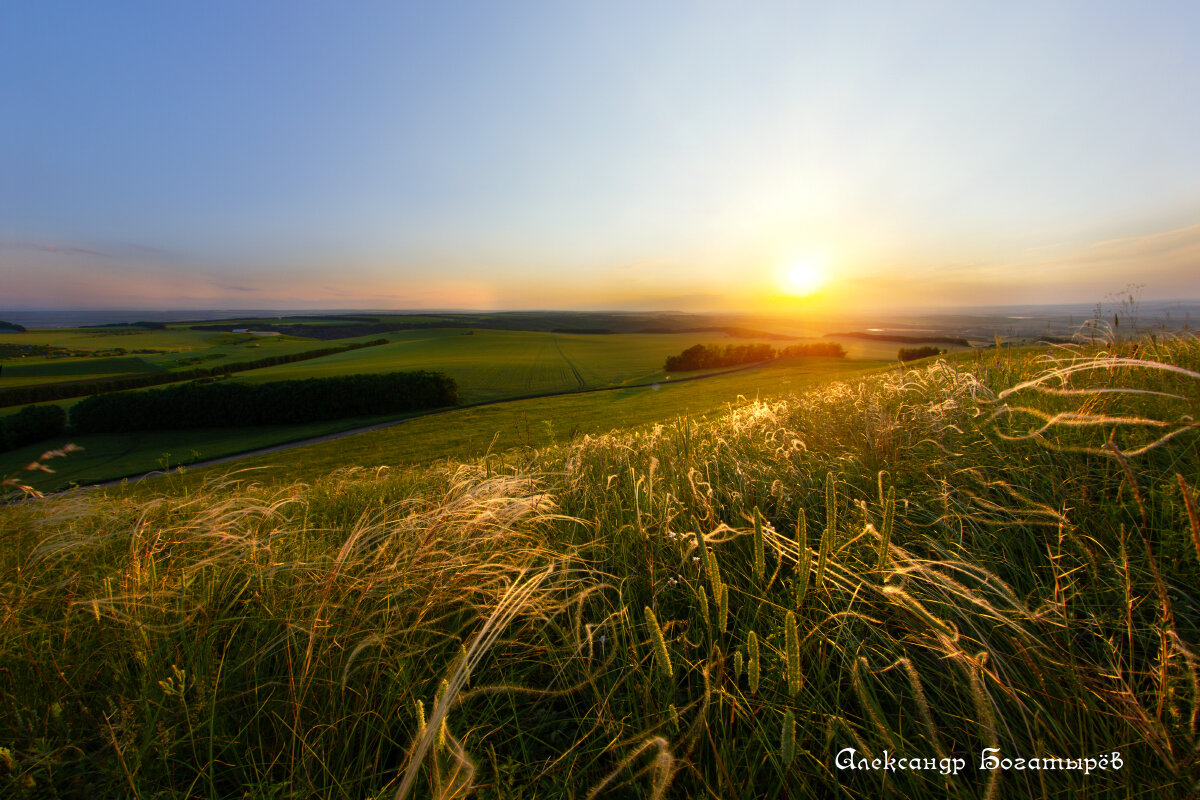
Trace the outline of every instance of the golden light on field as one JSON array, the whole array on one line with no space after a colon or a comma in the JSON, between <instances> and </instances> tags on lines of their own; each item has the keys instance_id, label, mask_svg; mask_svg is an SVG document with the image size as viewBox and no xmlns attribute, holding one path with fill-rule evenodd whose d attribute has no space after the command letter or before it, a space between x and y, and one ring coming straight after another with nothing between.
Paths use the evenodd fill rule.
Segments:
<instances>
[{"instance_id":1,"label":"golden light on field","mask_svg":"<svg viewBox=\"0 0 1200 800\"><path fill-rule=\"evenodd\" d=\"M825 285L829 279L827 264L824 258L813 256L795 262L784 269L780 282L780 290L785 294L796 297L804 297L812 294Z\"/></svg>"}]
</instances>

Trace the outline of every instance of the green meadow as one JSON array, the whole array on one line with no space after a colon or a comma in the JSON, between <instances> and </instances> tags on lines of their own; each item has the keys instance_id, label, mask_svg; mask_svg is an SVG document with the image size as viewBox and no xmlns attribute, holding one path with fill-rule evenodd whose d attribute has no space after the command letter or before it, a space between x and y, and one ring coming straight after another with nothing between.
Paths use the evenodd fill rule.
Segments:
<instances>
[{"instance_id":1,"label":"green meadow","mask_svg":"<svg viewBox=\"0 0 1200 800\"><path fill-rule=\"evenodd\" d=\"M665 380L653 385L502 402L474 408L455 409L405 420L392 428L360 434L295 450L261 455L238 461L241 465L278 469L282 463L309 476L347 463L365 466L421 464L450 457L476 457L493 448L542 445L567 437L668 420L682 414L704 415L737 404L789 391L822 380L884 367L880 362L857 362L834 359L781 361L749 370L695 380ZM351 418L330 422L245 429L211 429L61 437L0 455L0 474L9 474L48 450L70 442L84 448L69 459L51 465L55 473L33 476L31 484L43 491L178 467L185 464L395 420L391 418Z\"/></svg>"},{"instance_id":2,"label":"green meadow","mask_svg":"<svg viewBox=\"0 0 1200 800\"><path fill-rule=\"evenodd\" d=\"M0 351L6 346L30 345L55 348L62 352L47 356L34 355L0 358L0 387L23 386L151 373L164 373L196 367L210 368L278 355L288 355L325 347L325 343L294 337L258 337L252 335L189 330L183 327L172 327L165 331L89 329L58 331L36 331L20 334L0 334ZM129 354L110 354L119 348Z\"/></svg>"},{"instance_id":3,"label":"green meadow","mask_svg":"<svg viewBox=\"0 0 1200 800\"><path fill-rule=\"evenodd\" d=\"M204 367L208 368L383 338L390 344L235 374L237 380L257 382L412 369L431 369L445 372L460 382L465 403L634 382L659 376L666 357L696 343L758 340L732 338L721 332L661 334L613 334L585 335L523 330L440 328L386 332L330 340L292 336L259 336L173 327L165 331L37 331L24 334L0 334L0 346L37 345L52 347L81 355L25 356L0 359L0 386L29 385ZM307 329L333 325L334 321L302 323ZM123 348L129 355L111 355L116 348ZM229 322L229 326L252 323Z\"/></svg>"},{"instance_id":4,"label":"green meadow","mask_svg":"<svg viewBox=\"0 0 1200 800\"><path fill-rule=\"evenodd\" d=\"M528 451L578 437L667 422L681 416L704 417L760 400L800 390L813 384L888 368L876 362L845 362L834 358L774 363L747 371L696 380L521 400L419 416L395 426L290 450L238 459L236 467L255 471L255 480L273 482L314 478L343 467L400 468L454 459L471 459L516 448ZM171 480L193 486L229 468L214 466Z\"/></svg>"},{"instance_id":5,"label":"green meadow","mask_svg":"<svg viewBox=\"0 0 1200 800\"><path fill-rule=\"evenodd\" d=\"M1170 337L1075 348L995 350L895 367L852 362L778 364L693 382L511 402L422 417L383 431L129 485L75 492L0 507L0 791L11 797L610 797L813 798L1188 797L1200 788L1200 599L1200 427L1200 341Z\"/></svg>"},{"instance_id":6,"label":"green meadow","mask_svg":"<svg viewBox=\"0 0 1200 800\"><path fill-rule=\"evenodd\" d=\"M699 341L736 341L720 333L684 334L622 334L588 335L530 331L431 329L389 334L390 344L316 359L271 367L237 375L236 380L259 382L371 372L424 369L444 372L459 382L462 403L484 402L505 398L572 391L664 379L663 364L666 358Z\"/></svg>"},{"instance_id":7,"label":"green meadow","mask_svg":"<svg viewBox=\"0 0 1200 800\"><path fill-rule=\"evenodd\" d=\"M840 371L856 372L885 360L782 362L739 378L713 377L700 384L681 380L705 373L669 374L663 372L664 359L696 343L771 341L730 337L723 332L578 334L489 328L428 328L329 340L283 336L264 337L171 325L167 330L90 329L9 334L0 345L18 342L102 355L9 358L3 362L0 386L22 385L211 367L383 338L386 344L233 374L228 380L252 383L410 370L442 371L458 382L461 403L469 405L641 384L660 386L613 394L583 395L560 406L537 401L485 411L464 410L416 425L409 421L396 436L407 461L444 454L476 455L494 439L499 443L545 443L556 436L661 420L682 412L705 413L760 391L774 391ZM33 481L42 491L114 479L402 419L406 414L243 429L205 429L62 437L0 454L0 474L9 474L47 450L71 442L83 448L67 463ZM124 356L105 355L117 347L157 352ZM320 319L300 322L304 329L346 323ZM472 317L473 321L495 324L506 315ZM223 322L228 327L254 326L256 319ZM52 401L69 410L80 398ZM17 413L19 405L0 409L0 416ZM404 318L424 325L435 319ZM367 324L395 318L363 318ZM413 439L414 430L431 431ZM331 445L334 452L348 444Z\"/></svg>"}]
</instances>

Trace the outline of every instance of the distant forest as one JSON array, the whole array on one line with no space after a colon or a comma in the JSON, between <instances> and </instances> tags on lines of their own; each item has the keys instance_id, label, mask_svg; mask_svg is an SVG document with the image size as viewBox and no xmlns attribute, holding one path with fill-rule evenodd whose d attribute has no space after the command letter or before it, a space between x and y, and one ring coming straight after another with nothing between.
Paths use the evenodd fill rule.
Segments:
<instances>
[{"instance_id":1,"label":"distant forest","mask_svg":"<svg viewBox=\"0 0 1200 800\"><path fill-rule=\"evenodd\" d=\"M763 362L778 358L815 357L845 358L846 353L842 345L835 343L793 344L779 351L767 344L727 345L723 347L715 345L695 345L674 356L669 356L665 363L665 371L673 372L711 369Z\"/></svg>"},{"instance_id":2,"label":"distant forest","mask_svg":"<svg viewBox=\"0 0 1200 800\"><path fill-rule=\"evenodd\" d=\"M967 339L959 337L943 336L913 336L897 334L883 333L853 332L825 334L826 338L834 337L853 338L876 341L896 342L913 344L922 343L936 343L956 345L969 347L970 343Z\"/></svg>"}]
</instances>

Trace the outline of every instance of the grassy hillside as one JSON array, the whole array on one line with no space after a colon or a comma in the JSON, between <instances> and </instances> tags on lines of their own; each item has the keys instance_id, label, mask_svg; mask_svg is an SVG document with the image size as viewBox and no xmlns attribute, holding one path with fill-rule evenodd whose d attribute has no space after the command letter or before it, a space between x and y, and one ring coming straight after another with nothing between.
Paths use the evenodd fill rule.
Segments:
<instances>
[{"instance_id":1,"label":"grassy hillside","mask_svg":"<svg viewBox=\"0 0 1200 800\"><path fill-rule=\"evenodd\" d=\"M744 405L709 420L689 419L414 470L350 467L302 482L260 483L234 478L69 495L0 509L0 789L14 796L489 797L1184 797L1199 787L1200 523L1195 512L1200 452L1194 420L1200 391L1200 344L1195 339L1130 345L1049 363L1024 355L932 364ZM919 757L918 769L872 771L870 760ZM851 750L867 769L839 768ZM993 747L1001 768L980 768Z\"/></svg>"}]
</instances>

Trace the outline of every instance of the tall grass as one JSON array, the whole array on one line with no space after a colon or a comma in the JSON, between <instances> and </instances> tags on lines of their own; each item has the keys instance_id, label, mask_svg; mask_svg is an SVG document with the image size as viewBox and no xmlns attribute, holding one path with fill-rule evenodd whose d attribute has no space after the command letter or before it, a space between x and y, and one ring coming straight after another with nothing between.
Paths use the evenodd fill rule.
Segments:
<instances>
[{"instance_id":1,"label":"tall grass","mask_svg":"<svg viewBox=\"0 0 1200 800\"><path fill-rule=\"evenodd\" d=\"M19 503L0 515L0 787L17 796L518 797L828 797L1181 796L1197 790L1200 704L1200 536L1195 513L1200 457L1194 421L1200 389L1200 343L1184 338L1123 343L1104 350L993 353L821 388L792 398L637 431L583 437L568 445L420 472L347 470L312 483L266 488L244 476L143 500L115 490ZM1082 759L1120 751L1121 770L979 770L983 748L1014 757ZM835 761L846 747L869 759L889 755L966 760L963 772L844 770Z\"/></svg>"}]
</instances>

